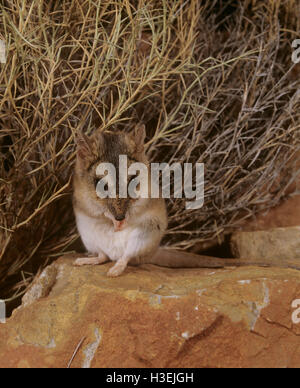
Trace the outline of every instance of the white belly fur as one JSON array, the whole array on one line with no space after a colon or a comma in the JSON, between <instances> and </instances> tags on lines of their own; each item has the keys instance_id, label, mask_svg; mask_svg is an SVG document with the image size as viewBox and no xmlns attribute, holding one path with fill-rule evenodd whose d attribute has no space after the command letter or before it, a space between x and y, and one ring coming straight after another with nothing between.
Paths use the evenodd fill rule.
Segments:
<instances>
[{"instance_id":1,"label":"white belly fur","mask_svg":"<svg viewBox=\"0 0 300 388\"><path fill-rule=\"evenodd\" d=\"M84 245L89 253L98 255L99 252L104 252L112 261L116 261L120 259L128 248L128 244L132 244L131 240L136 228L133 228L129 225L123 230L119 232L114 232L113 225L108 224L100 219L91 218L88 216L80 212L76 212L76 219L79 232Z\"/></svg>"}]
</instances>

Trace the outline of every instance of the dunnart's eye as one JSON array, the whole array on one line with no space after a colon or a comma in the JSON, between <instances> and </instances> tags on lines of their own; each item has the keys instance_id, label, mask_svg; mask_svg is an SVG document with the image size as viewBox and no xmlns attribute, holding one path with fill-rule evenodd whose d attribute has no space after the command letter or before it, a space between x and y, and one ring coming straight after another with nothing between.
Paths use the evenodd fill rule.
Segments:
<instances>
[{"instance_id":1,"label":"dunnart's eye","mask_svg":"<svg viewBox=\"0 0 300 388\"><path fill-rule=\"evenodd\" d=\"M97 177L95 178L94 179L94 185L96 190L97 188L97 186L100 181L101 183L101 180L105 177L101 178ZM108 182L106 182L103 188L105 191L108 191L109 185L108 187Z\"/></svg>"},{"instance_id":2,"label":"dunnart's eye","mask_svg":"<svg viewBox=\"0 0 300 388\"><path fill-rule=\"evenodd\" d=\"M132 182L139 177L139 174L137 174L135 175L131 177L130 176L129 182L131 183Z\"/></svg>"},{"instance_id":3,"label":"dunnart's eye","mask_svg":"<svg viewBox=\"0 0 300 388\"><path fill-rule=\"evenodd\" d=\"M129 178L128 188L129 190L129 194L132 200L137 200L138 198L137 190L139 190L140 186L140 182L138 183L137 179L139 178L139 174L137 174Z\"/></svg>"},{"instance_id":4,"label":"dunnart's eye","mask_svg":"<svg viewBox=\"0 0 300 388\"><path fill-rule=\"evenodd\" d=\"M94 185L96 189L99 181L99 179L98 178L94 178Z\"/></svg>"}]
</instances>

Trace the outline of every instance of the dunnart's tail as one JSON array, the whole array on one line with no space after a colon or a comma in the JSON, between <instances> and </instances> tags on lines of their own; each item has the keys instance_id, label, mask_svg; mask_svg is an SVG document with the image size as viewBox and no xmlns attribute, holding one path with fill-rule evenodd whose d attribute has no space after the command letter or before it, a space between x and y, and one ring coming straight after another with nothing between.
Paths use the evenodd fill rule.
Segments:
<instances>
[{"instance_id":1,"label":"dunnart's tail","mask_svg":"<svg viewBox=\"0 0 300 388\"><path fill-rule=\"evenodd\" d=\"M182 251L174 250L161 247L152 257L148 257L145 263L150 264L154 264L162 267L175 268L216 268L248 266L275 267L290 268L300 270L300 260L296 260L274 259L270 260L266 259L247 259L243 258L231 259L227 259L205 256L204 256Z\"/></svg>"}]
</instances>

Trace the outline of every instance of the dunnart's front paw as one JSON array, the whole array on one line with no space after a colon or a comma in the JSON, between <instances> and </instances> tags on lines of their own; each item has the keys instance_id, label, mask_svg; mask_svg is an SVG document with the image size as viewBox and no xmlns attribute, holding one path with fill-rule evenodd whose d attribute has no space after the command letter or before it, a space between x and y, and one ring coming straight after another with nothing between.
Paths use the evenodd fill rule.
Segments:
<instances>
[{"instance_id":1,"label":"dunnart's front paw","mask_svg":"<svg viewBox=\"0 0 300 388\"><path fill-rule=\"evenodd\" d=\"M127 263L121 262L123 261L119 261L108 271L107 276L110 277L117 277L121 275L123 273L127 266Z\"/></svg>"},{"instance_id":2,"label":"dunnart's front paw","mask_svg":"<svg viewBox=\"0 0 300 388\"><path fill-rule=\"evenodd\" d=\"M108 258L105 256L101 256L97 257L90 257L80 258L76 259L74 263L72 264L75 266L94 265L99 265L108 262Z\"/></svg>"}]
</instances>

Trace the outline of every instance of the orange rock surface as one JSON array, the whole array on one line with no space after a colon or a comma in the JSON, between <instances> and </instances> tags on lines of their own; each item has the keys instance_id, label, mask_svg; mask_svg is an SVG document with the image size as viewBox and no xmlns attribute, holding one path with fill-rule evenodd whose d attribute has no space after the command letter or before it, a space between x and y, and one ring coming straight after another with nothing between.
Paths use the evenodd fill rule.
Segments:
<instances>
[{"instance_id":1,"label":"orange rock surface","mask_svg":"<svg viewBox=\"0 0 300 388\"><path fill-rule=\"evenodd\" d=\"M123 276L115 279L107 278L106 273L110 265L76 268L71 265L73 258L63 257L46 269L25 297L22 305L5 324L0 324L0 367L56 367L65 368L71 363L72 368L119 367L300 367L300 324L293 323L292 317L293 311L292 302L300 297L300 271L276 269L264 269L255 267L233 268L222 270L175 270L146 265L137 268L129 267Z\"/></svg>"}]
</instances>

